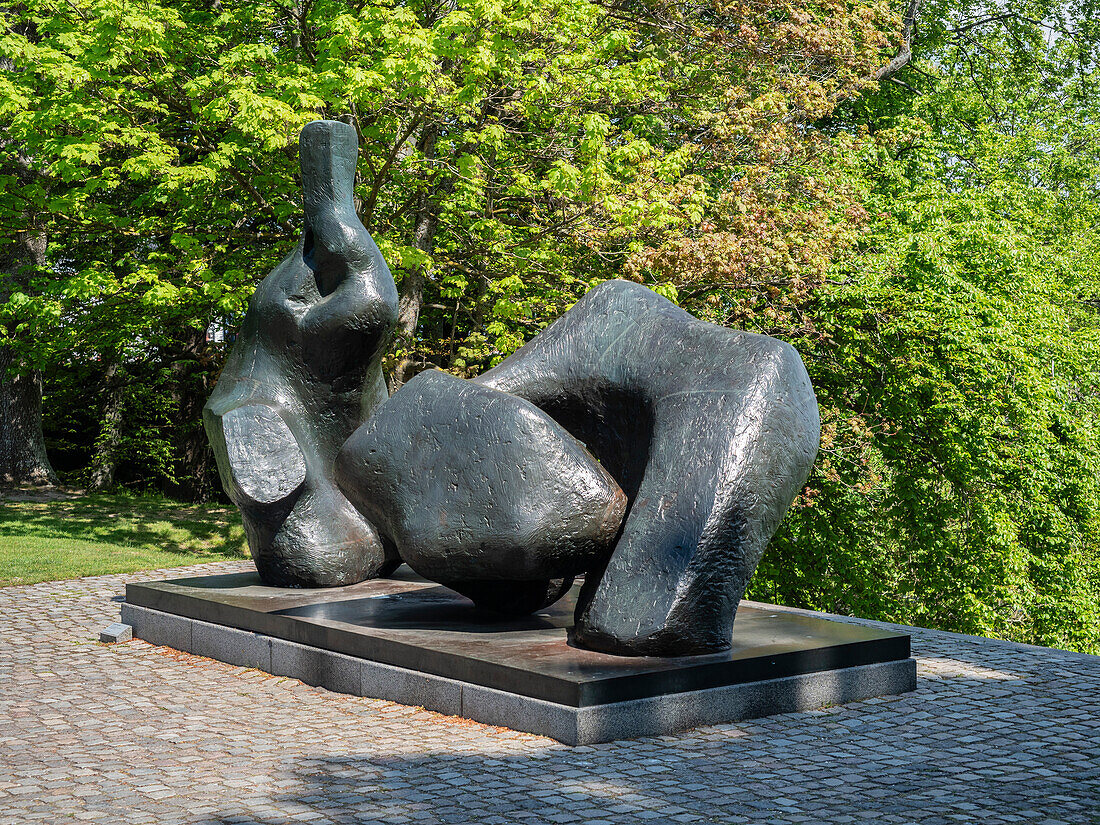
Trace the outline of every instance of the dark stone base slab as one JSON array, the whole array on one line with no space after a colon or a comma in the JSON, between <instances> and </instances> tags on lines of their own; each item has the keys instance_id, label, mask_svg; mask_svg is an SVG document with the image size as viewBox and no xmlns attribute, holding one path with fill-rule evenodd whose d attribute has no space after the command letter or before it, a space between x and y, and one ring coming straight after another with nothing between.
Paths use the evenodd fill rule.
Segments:
<instances>
[{"instance_id":1,"label":"dark stone base slab","mask_svg":"<svg viewBox=\"0 0 1100 825\"><path fill-rule=\"evenodd\" d=\"M721 654L665 659L614 656L575 648L567 640L573 605L570 597L532 617L505 620L479 610L463 597L401 569L395 576L343 588L300 590L265 587L255 574L233 574L128 585L121 617L139 639L296 679L336 691L390 700L482 722L550 736L571 745L674 732L697 726L807 709L915 689L916 676L907 635L743 604L735 622L732 650Z\"/></svg>"}]
</instances>

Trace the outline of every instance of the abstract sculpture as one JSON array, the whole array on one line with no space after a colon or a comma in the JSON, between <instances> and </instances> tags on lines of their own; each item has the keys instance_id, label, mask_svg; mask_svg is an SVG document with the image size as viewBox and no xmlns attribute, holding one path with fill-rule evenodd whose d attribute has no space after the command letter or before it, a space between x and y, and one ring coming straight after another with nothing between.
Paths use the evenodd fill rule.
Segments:
<instances>
[{"instance_id":1,"label":"abstract sculpture","mask_svg":"<svg viewBox=\"0 0 1100 825\"><path fill-rule=\"evenodd\" d=\"M241 509L260 578L271 584L311 587L344 584L387 573L403 560L424 576L460 591L480 606L508 614L534 611L562 596L576 575L584 575L572 638L577 645L617 654L663 656L713 653L730 647L733 621L742 594L784 512L804 482L816 456L819 434L817 404L804 366L793 348L778 340L703 323L641 285L615 280L594 288L563 316L497 367L470 382L434 370L417 376L387 401L379 367L396 314L396 293L390 273L352 206L357 133L343 123L319 121L307 125L300 136L306 225L301 244L261 283L204 417L227 493Z\"/></svg>"},{"instance_id":2,"label":"abstract sculpture","mask_svg":"<svg viewBox=\"0 0 1100 825\"><path fill-rule=\"evenodd\" d=\"M614 479L576 439L535 406L522 399L430 369L413 378L352 435L338 456L336 478L355 506L395 544L398 556L417 572L470 597L476 604L503 612L531 612L557 600L579 574L602 564L614 545L628 501Z\"/></svg>"},{"instance_id":3,"label":"abstract sculpture","mask_svg":"<svg viewBox=\"0 0 1100 825\"><path fill-rule=\"evenodd\" d=\"M358 146L355 130L347 124L319 121L305 127L299 139L306 225L299 244L261 283L251 300L238 336L203 416L227 495L241 509L251 551L261 577L270 584L307 587L346 585L380 574L388 564L377 530L358 513L333 482L332 467L337 451L365 417L388 396L380 365L397 317L397 294L393 279L373 240L357 218L352 198Z\"/></svg>"}]
</instances>

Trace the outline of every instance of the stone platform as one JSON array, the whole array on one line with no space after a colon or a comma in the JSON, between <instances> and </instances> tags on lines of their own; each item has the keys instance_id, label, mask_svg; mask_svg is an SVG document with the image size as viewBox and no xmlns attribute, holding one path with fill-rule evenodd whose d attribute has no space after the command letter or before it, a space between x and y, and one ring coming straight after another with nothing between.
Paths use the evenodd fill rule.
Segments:
<instances>
[{"instance_id":1,"label":"stone platform","mask_svg":"<svg viewBox=\"0 0 1100 825\"><path fill-rule=\"evenodd\" d=\"M128 584L121 617L141 640L291 678L339 692L390 700L476 721L543 735L574 745L669 733L699 726L809 709L913 690L917 682L907 634L745 604L738 611L731 650L720 654L663 659L614 656L572 647L568 639L577 590L534 616L508 620L478 609L464 597L402 569L391 577L342 588L299 590L266 587L250 572Z\"/></svg>"}]
</instances>

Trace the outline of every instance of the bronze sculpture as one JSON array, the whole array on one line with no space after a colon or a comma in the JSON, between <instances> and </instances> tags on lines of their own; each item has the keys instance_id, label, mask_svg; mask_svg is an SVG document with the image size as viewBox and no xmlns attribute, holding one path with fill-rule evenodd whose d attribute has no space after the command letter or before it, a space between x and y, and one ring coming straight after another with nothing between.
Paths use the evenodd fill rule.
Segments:
<instances>
[{"instance_id":1,"label":"bronze sculpture","mask_svg":"<svg viewBox=\"0 0 1100 825\"><path fill-rule=\"evenodd\" d=\"M603 283L501 365L468 382L434 371L416 377L387 401L379 367L396 313L396 292L389 271L350 203L358 139L352 126L316 120L301 135L306 224L301 244L256 289L238 340L204 415L227 493L240 506L259 573L270 584L310 587L345 584L384 574L404 560L426 577L452 587L483 606L504 612L534 611L563 595L574 575L585 575L572 638L579 645L617 654L671 656L717 652L729 647L736 607L770 537L809 473L818 448L819 420L813 391L798 353L783 341L703 323L643 286L623 281Z\"/></svg>"}]
</instances>

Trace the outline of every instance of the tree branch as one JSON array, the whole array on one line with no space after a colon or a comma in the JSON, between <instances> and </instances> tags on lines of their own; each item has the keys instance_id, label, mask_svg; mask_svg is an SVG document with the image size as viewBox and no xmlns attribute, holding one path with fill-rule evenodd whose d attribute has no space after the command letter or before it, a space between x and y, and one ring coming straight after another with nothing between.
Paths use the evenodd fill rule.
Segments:
<instances>
[{"instance_id":1,"label":"tree branch","mask_svg":"<svg viewBox=\"0 0 1100 825\"><path fill-rule=\"evenodd\" d=\"M363 208L362 222L369 230L372 224L378 195L387 174L401 149L420 123L420 116L413 117L404 133L399 135L380 170L375 173L370 192Z\"/></svg>"},{"instance_id":2,"label":"tree branch","mask_svg":"<svg viewBox=\"0 0 1100 825\"><path fill-rule=\"evenodd\" d=\"M902 22L902 39L897 53L891 61L876 71L870 76L870 80L881 81L888 79L909 64L912 58L912 41L916 18L919 8L920 0L911 0Z\"/></svg>"}]
</instances>

